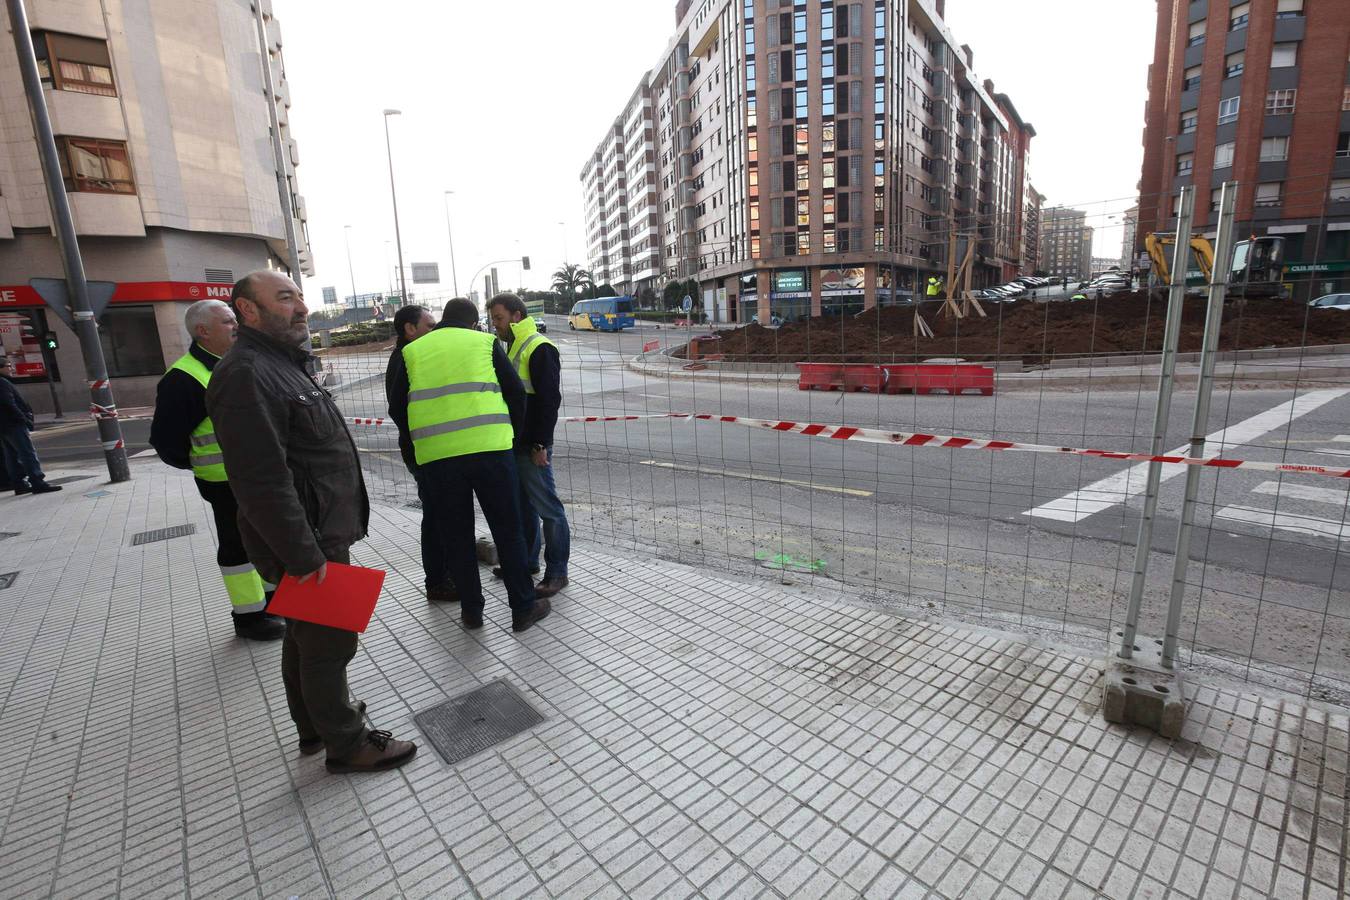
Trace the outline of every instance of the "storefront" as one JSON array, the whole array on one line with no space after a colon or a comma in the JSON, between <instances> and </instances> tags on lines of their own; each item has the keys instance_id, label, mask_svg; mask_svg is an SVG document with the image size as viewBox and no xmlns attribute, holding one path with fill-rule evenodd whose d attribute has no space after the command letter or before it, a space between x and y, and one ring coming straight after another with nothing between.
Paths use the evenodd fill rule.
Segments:
<instances>
[{"instance_id":1,"label":"storefront","mask_svg":"<svg viewBox=\"0 0 1350 900\"><path fill-rule=\"evenodd\" d=\"M865 270L860 267L821 268L820 272L821 282L821 315L834 316L853 315L863 310L865 298Z\"/></svg>"},{"instance_id":2,"label":"storefront","mask_svg":"<svg viewBox=\"0 0 1350 900\"><path fill-rule=\"evenodd\" d=\"M812 297L809 270L799 269L773 271L773 284L770 296L770 311L773 323L780 324L791 322L810 317Z\"/></svg>"}]
</instances>

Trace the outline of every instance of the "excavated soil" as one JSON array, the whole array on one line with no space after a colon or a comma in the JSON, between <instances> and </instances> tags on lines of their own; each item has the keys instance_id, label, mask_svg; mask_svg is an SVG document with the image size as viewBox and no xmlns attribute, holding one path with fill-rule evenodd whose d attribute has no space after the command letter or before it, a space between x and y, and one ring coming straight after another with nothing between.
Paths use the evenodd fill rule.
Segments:
<instances>
[{"instance_id":1,"label":"excavated soil","mask_svg":"<svg viewBox=\"0 0 1350 900\"><path fill-rule=\"evenodd\" d=\"M936 337L914 337L914 307L875 308L857 316L809 318L774 329L754 324L723 333L719 348L707 347L706 352L721 352L729 362L786 363L801 361L874 363L953 357L971 360L1019 359L1031 366L1067 357L1160 352L1167 298L1137 292L1094 301L998 304L984 303L987 317L971 316L960 319L942 315L938 304L923 304L923 315ZM1225 309L1220 336L1220 350L1328 345L1350 342L1350 312L1309 309L1305 304L1275 300L1248 300L1244 305L1230 299ZM1179 352L1198 352L1201 348L1205 314L1205 297L1187 298L1183 310Z\"/></svg>"}]
</instances>

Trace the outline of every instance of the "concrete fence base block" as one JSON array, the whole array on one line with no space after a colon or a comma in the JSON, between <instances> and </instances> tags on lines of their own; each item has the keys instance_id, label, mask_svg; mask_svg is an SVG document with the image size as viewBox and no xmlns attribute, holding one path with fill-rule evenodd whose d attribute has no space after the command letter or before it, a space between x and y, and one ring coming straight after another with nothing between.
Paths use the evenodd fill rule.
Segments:
<instances>
[{"instance_id":1,"label":"concrete fence base block","mask_svg":"<svg viewBox=\"0 0 1350 900\"><path fill-rule=\"evenodd\" d=\"M1135 643L1133 657L1127 660L1119 657L1114 648L1106 659L1102 709L1103 717L1107 722L1142 725L1169 739L1180 738L1185 719L1186 709L1183 679L1177 670L1163 668L1161 661L1161 641L1138 636ZM1117 630L1112 637L1113 647L1117 647L1124 634Z\"/></svg>"}]
</instances>

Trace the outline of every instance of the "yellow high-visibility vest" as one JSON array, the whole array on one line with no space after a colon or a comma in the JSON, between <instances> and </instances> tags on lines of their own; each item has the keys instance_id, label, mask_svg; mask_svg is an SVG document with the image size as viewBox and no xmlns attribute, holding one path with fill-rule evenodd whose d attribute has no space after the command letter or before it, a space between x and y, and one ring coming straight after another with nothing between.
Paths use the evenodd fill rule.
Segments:
<instances>
[{"instance_id":1,"label":"yellow high-visibility vest","mask_svg":"<svg viewBox=\"0 0 1350 900\"><path fill-rule=\"evenodd\" d=\"M509 412L501 393L493 363L494 336L467 328L437 328L402 349L409 380L408 424L418 465L442 459L476 453L510 449L514 438Z\"/></svg>"},{"instance_id":2,"label":"yellow high-visibility vest","mask_svg":"<svg viewBox=\"0 0 1350 900\"><path fill-rule=\"evenodd\" d=\"M215 435L213 423L208 415L191 432L190 461L193 473L199 479L209 482L227 482L222 452ZM178 359L170 366L170 370L177 369L191 376L206 390L212 372L199 360L189 352Z\"/></svg>"},{"instance_id":3,"label":"yellow high-visibility vest","mask_svg":"<svg viewBox=\"0 0 1350 900\"><path fill-rule=\"evenodd\" d=\"M512 323L511 328L514 338L510 351L509 358L528 394L535 394L529 373L529 362L534 352L542 346L556 346L551 340L538 331L537 324L532 318L527 316L520 322Z\"/></svg>"}]
</instances>

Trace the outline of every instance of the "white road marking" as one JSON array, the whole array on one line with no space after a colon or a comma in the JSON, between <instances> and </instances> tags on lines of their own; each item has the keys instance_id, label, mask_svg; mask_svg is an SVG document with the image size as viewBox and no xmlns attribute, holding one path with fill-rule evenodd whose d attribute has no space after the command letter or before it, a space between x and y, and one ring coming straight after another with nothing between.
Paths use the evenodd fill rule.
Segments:
<instances>
[{"instance_id":1,"label":"white road marking","mask_svg":"<svg viewBox=\"0 0 1350 900\"><path fill-rule=\"evenodd\" d=\"M1273 512L1268 510L1242 506L1228 506L1216 512L1213 518L1250 523L1295 533L1333 537L1343 540L1350 536L1350 526L1343 522L1315 517Z\"/></svg>"},{"instance_id":2,"label":"white road marking","mask_svg":"<svg viewBox=\"0 0 1350 900\"><path fill-rule=\"evenodd\" d=\"M1344 508L1350 495L1346 490L1330 489L1289 482L1266 481L1252 489L1254 493L1273 495L1278 497L1328 503Z\"/></svg>"},{"instance_id":3,"label":"white road marking","mask_svg":"<svg viewBox=\"0 0 1350 900\"><path fill-rule=\"evenodd\" d=\"M680 466L673 463L652 460L643 460L639 464L686 472L696 472L704 474L750 480L771 482L801 487L814 490L831 492L860 497L869 497L873 495L870 491L827 485L763 475L695 466L696 467Z\"/></svg>"},{"instance_id":4,"label":"white road marking","mask_svg":"<svg viewBox=\"0 0 1350 900\"><path fill-rule=\"evenodd\" d=\"M1336 435L1330 439L1334 442L1350 442L1350 435Z\"/></svg>"},{"instance_id":5,"label":"white road marking","mask_svg":"<svg viewBox=\"0 0 1350 900\"><path fill-rule=\"evenodd\" d=\"M1319 454L1346 457L1350 457L1350 451L1327 448L1319 448L1311 452Z\"/></svg>"},{"instance_id":6,"label":"white road marking","mask_svg":"<svg viewBox=\"0 0 1350 900\"><path fill-rule=\"evenodd\" d=\"M1023 515L1075 523L1113 506L1125 503L1132 497L1144 493L1149 463L1139 463L1124 471L1108 477L1023 513ZM1226 449L1246 444L1349 393L1350 389L1329 389L1309 392L1269 410L1207 436L1207 453L1223 453ZM1165 482L1186 471L1181 465L1162 467L1161 481ZM1185 455L1188 451L1188 445L1183 445L1163 455Z\"/></svg>"},{"instance_id":7,"label":"white road marking","mask_svg":"<svg viewBox=\"0 0 1350 900\"><path fill-rule=\"evenodd\" d=\"M154 448L150 448L131 455L130 458L140 458L154 456L158 453Z\"/></svg>"}]
</instances>

